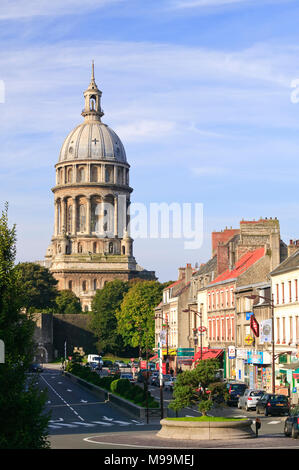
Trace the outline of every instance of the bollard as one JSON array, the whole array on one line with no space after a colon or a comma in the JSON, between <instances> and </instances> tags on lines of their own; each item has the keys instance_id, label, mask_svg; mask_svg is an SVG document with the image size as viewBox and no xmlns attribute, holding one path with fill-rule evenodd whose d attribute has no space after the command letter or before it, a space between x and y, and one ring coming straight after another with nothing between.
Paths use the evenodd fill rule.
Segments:
<instances>
[{"instance_id":1,"label":"bollard","mask_svg":"<svg viewBox=\"0 0 299 470\"><path fill-rule=\"evenodd\" d=\"M255 423L256 432L255 430L256 433L256 437L258 437L258 431L261 427L261 420L258 418L256 418Z\"/></svg>"}]
</instances>

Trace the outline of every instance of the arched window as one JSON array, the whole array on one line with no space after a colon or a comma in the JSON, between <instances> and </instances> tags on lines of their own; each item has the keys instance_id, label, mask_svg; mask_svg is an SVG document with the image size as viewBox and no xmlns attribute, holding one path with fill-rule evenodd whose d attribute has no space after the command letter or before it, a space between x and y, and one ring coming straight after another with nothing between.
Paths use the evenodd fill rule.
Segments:
<instances>
[{"instance_id":1,"label":"arched window","mask_svg":"<svg viewBox=\"0 0 299 470\"><path fill-rule=\"evenodd\" d=\"M96 108L96 98L93 94L90 98L89 102L90 108L90 110L95 110Z\"/></svg>"},{"instance_id":2,"label":"arched window","mask_svg":"<svg viewBox=\"0 0 299 470\"><path fill-rule=\"evenodd\" d=\"M83 251L82 244L80 243L78 243L78 253L82 253Z\"/></svg>"},{"instance_id":3,"label":"arched window","mask_svg":"<svg viewBox=\"0 0 299 470\"><path fill-rule=\"evenodd\" d=\"M85 304L84 311L86 312L90 311L89 310L88 306L86 305Z\"/></svg>"},{"instance_id":4,"label":"arched window","mask_svg":"<svg viewBox=\"0 0 299 470\"><path fill-rule=\"evenodd\" d=\"M72 280L69 280L68 283L68 289L71 290L72 290Z\"/></svg>"},{"instance_id":5,"label":"arched window","mask_svg":"<svg viewBox=\"0 0 299 470\"><path fill-rule=\"evenodd\" d=\"M93 289L96 290L97 288L97 281L95 278L93 281Z\"/></svg>"},{"instance_id":6,"label":"arched window","mask_svg":"<svg viewBox=\"0 0 299 470\"><path fill-rule=\"evenodd\" d=\"M86 228L86 206L83 204L82 203L79 207L79 231L81 232L85 232Z\"/></svg>"},{"instance_id":7,"label":"arched window","mask_svg":"<svg viewBox=\"0 0 299 470\"><path fill-rule=\"evenodd\" d=\"M98 167L96 166L92 166L91 174L91 178L92 182L98 182Z\"/></svg>"},{"instance_id":8,"label":"arched window","mask_svg":"<svg viewBox=\"0 0 299 470\"><path fill-rule=\"evenodd\" d=\"M82 167L78 169L78 182L84 182L85 180L85 169Z\"/></svg>"},{"instance_id":9,"label":"arched window","mask_svg":"<svg viewBox=\"0 0 299 470\"><path fill-rule=\"evenodd\" d=\"M68 183L72 183L73 177L73 173L72 168L69 168L67 174L67 181Z\"/></svg>"},{"instance_id":10,"label":"arched window","mask_svg":"<svg viewBox=\"0 0 299 470\"><path fill-rule=\"evenodd\" d=\"M111 180L111 169L107 167L106 166L105 173L105 182L110 182Z\"/></svg>"}]
</instances>

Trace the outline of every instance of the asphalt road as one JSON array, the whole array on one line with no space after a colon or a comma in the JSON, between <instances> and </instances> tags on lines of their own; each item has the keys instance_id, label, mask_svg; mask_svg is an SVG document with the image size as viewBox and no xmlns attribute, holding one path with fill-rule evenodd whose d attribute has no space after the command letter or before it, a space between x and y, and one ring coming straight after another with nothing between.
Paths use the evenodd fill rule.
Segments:
<instances>
[{"instance_id":1,"label":"asphalt road","mask_svg":"<svg viewBox=\"0 0 299 470\"><path fill-rule=\"evenodd\" d=\"M260 417L262 425L257 439L248 439L236 442L217 441L216 447L214 441L181 441L177 442L172 440L157 438L156 434L160 427L160 418L151 418L149 424L133 418L124 411L120 411L108 403L99 400L89 391L72 382L57 369L50 366L36 377L40 387L48 389L48 400L45 411L51 411L51 419L49 425L49 437L52 449L81 449L85 448L120 449L165 449L216 448L287 448L292 447L299 448L299 440L284 437L283 428L285 417ZM255 410L248 412L232 407L226 411L229 416L250 417L254 420L256 416ZM196 416L201 415L196 409L186 408L179 416ZM151 394L159 400L160 392L158 387L150 387ZM171 392L163 392L165 405L171 400Z\"/></svg>"}]
</instances>

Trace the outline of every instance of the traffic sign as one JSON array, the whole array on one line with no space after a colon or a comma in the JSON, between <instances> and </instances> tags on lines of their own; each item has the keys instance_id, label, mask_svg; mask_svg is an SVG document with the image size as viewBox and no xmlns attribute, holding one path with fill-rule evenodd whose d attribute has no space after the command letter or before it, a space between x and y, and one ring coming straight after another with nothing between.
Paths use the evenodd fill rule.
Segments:
<instances>
[{"instance_id":1,"label":"traffic sign","mask_svg":"<svg viewBox=\"0 0 299 470\"><path fill-rule=\"evenodd\" d=\"M259 335L259 324L254 315L251 315L250 320L250 327L252 330L255 336L258 337Z\"/></svg>"},{"instance_id":2,"label":"traffic sign","mask_svg":"<svg viewBox=\"0 0 299 470\"><path fill-rule=\"evenodd\" d=\"M254 339L251 335L247 335L245 338L245 342L246 344L251 345L253 343Z\"/></svg>"}]
</instances>

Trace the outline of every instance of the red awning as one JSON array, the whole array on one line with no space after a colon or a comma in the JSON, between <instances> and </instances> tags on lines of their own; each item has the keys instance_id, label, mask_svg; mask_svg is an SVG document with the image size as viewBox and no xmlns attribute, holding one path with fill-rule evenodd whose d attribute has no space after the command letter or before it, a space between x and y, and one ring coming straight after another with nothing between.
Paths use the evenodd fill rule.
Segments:
<instances>
[{"instance_id":1,"label":"red awning","mask_svg":"<svg viewBox=\"0 0 299 470\"><path fill-rule=\"evenodd\" d=\"M158 359L158 354L156 354L156 355L150 358L149 357L149 361L154 361L152 360Z\"/></svg>"},{"instance_id":2,"label":"red awning","mask_svg":"<svg viewBox=\"0 0 299 470\"><path fill-rule=\"evenodd\" d=\"M203 348L202 351L202 358L203 360L208 359L212 359L217 358L223 354L223 349L215 349ZM195 353L194 357L193 362L201 359L201 353L200 349Z\"/></svg>"}]
</instances>

